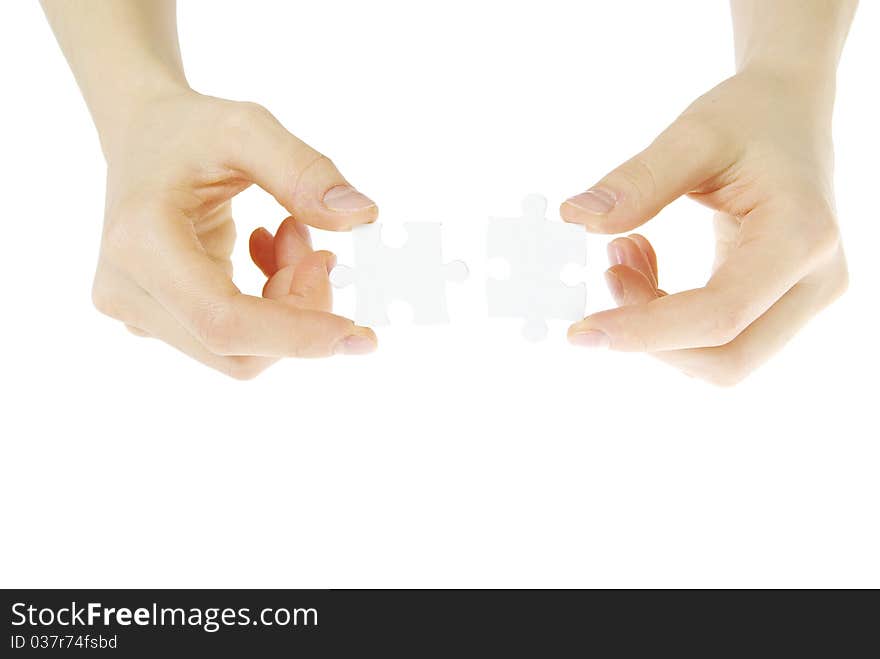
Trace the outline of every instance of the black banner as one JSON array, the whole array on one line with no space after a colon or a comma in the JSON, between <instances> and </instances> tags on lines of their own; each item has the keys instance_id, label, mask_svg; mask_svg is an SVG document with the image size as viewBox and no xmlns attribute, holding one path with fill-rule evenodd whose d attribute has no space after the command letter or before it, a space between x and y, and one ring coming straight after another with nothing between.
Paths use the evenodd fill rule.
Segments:
<instances>
[{"instance_id":1,"label":"black banner","mask_svg":"<svg viewBox=\"0 0 880 659\"><path fill-rule=\"evenodd\" d=\"M754 654L789 653L798 646L829 656L859 656L863 640L876 623L878 608L874 592L692 591L493 591L212 590L3 590L7 637L3 642L2 657L51 652L63 656L99 653L117 656L204 656L210 652L246 656L282 656L333 657L354 655L417 657L442 651L450 656L495 655L503 649L516 650L516 656L581 656L602 649L601 656L631 656L635 653L665 651L712 656L721 651ZM867 647L876 647L876 640L870 639Z\"/></svg>"}]
</instances>

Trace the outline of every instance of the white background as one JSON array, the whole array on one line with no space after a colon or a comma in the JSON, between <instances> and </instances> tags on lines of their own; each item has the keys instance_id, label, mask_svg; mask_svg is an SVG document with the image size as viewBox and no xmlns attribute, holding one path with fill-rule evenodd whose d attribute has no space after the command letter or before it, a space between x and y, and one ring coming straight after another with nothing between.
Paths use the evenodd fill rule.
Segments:
<instances>
[{"instance_id":1,"label":"white background","mask_svg":"<svg viewBox=\"0 0 880 659\"><path fill-rule=\"evenodd\" d=\"M540 191L555 207L644 146L693 99L732 73L732 39L726 2L625 2L181 2L180 33L188 77L199 92L263 103L297 135L333 158L348 178L379 203L383 222L444 220L446 257L468 261L472 279L449 289L452 325L425 329L408 324L405 310L395 309L395 326L379 332L381 350L371 357L281 363L251 383L231 381L152 340L138 339L92 309L89 292L101 226L104 165L87 110L36 2L6 2L0 19L2 228L2 439L0 445L0 586L178 587L505 586L880 586L878 513L877 346L877 65L880 2L863 1L841 64L835 125L839 211L851 269L851 289L762 370L735 389L715 389L642 356L571 349L564 340L565 323L553 324L549 341L533 346L519 339L518 324L485 319L485 219L516 213L521 196ZM676 202L643 230L658 248L664 289L687 289L706 281L712 256L710 212L687 200ZM285 215L267 195L253 188L238 199L237 284L257 293L261 278L247 259L245 236L261 223L273 230ZM592 236L588 277L590 311L611 305L601 278L606 238ZM315 232L315 244L351 258L349 237ZM340 296L337 311L352 313L352 297Z\"/></svg>"}]
</instances>

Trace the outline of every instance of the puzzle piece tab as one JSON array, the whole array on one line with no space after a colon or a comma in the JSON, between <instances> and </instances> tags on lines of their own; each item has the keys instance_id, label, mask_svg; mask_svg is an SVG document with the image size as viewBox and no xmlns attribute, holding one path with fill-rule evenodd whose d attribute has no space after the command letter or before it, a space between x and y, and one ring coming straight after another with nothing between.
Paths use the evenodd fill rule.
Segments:
<instances>
[{"instance_id":1,"label":"puzzle piece tab","mask_svg":"<svg viewBox=\"0 0 880 659\"><path fill-rule=\"evenodd\" d=\"M561 281L562 270L569 264L586 266L586 239L583 227L562 223L549 222L545 219L547 200L539 195L529 195L522 202L523 216L519 218L491 218L489 222L488 241L488 258L504 258L510 265L510 277L504 280L490 279L487 283L487 295L489 315L495 317L519 317L525 320L523 334L529 341L543 340L547 333L547 319L577 320L582 318L586 303L586 288L584 284L569 286Z\"/></svg>"},{"instance_id":2,"label":"puzzle piece tab","mask_svg":"<svg viewBox=\"0 0 880 659\"><path fill-rule=\"evenodd\" d=\"M355 320L359 325L378 326L389 324L387 309L392 300L400 300L408 303L413 311L413 321L417 324L437 324L449 321L446 303L446 283L450 281L463 281L468 275L468 268L461 260L443 264L441 249L441 223L407 223L403 225L408 235L408 242L400 248L389 248L381 242L381 225L373 223L352 229L354 244L354 267L336 266L331 273L330 280L334 287L355 286L357 299L356 303Z\"/></svg>"}]
</instances>

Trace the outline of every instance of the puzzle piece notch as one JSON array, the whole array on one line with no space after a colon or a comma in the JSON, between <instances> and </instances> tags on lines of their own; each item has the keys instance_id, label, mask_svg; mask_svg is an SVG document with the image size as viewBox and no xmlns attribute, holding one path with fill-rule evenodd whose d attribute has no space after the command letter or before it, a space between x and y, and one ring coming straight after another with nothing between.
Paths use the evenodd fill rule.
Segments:
<instances>
[{"instance_id":1,"label":"puzzle piece notch","mask_svg":"<svg viewBox=\"0 0 880 659\"><path fill-rule=\"evenodd\" d=\"M510 267L510 277L504 280L490 279L487 283L487 296L489 315L495 317L519 317L524 319L523 334L528 341L542 340L547 334L547 319L579 320L582 316L586 305L586 288L584 284L569 286L560 279L563 269L570 264L586 266L585 234L581 227L546 221L547 200L539 195L529 195L522 202L523 215L519 218L490 218L488 237L489 257L506 259Z\"/></svg>"},{"instance_id":2,"label":"puzzle piece notch","mask_svg":"<svg viewBox=\"0 0 880 659\"><path fill-rule=\"evenodd\" d=\"M329 276L332 286L339 288L354 284L357 298L355 320L358 324L376 326L389 325L387 310L392 300L401 300L408 303L413 311L413 321L417 324L436 324L449 322L445 289L447 282L462 282L468 277L467 265L460 261L443 263L441 245L441 223L403 223L408 239L401 248L387 247L381 240L381 225L373 223L352 229L354 244L354 267L336 266Z\"/></svg>"}]
</instances>

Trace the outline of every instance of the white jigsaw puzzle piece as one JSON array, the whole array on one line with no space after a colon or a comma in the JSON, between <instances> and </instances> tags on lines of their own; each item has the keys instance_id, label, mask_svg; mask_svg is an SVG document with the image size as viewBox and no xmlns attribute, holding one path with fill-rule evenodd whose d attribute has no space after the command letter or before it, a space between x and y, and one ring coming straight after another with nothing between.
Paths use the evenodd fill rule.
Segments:
<instances>
[{"instance_id":1,"label":"white jigsaw puzzle piece","mask_svg":"<svg viewBox=\"0 0 880 659\"><path fill-rule=\"evenodd\" d=\"M529 195L522 202L523 216L519 218L490 218L488 236L488 258L504 258L510 265L510 277L504 280L490 279L487 283L487 295L489 315L495 317L519 317L525 320L523 335L532 342L542 339L547 335L547 319L579 320L583 315L586 304L586 286L582 284L570 286L562 282L561 273L568 264L586 266L586 240L583 227L546 221L547 200L539 195Z\"/></svg>"},{"instance_id":2,"label":"white jigsaw puzzle piece","mask_svg":"<svg viewBox=\"0 0 880 659\"><path fill-rule=\"evenodd\" d=\"M392 300L401 300L408 303L413 311L413 321L417 324L437 324L449 321L446 303L446 283L463 281L468 275L467 265L460 261L442 263L441 223L403 223L409 239L401 248L389 248L381 241L381 225L374 223L352 229L354 244L354 267L336 266L331 273L330 280L334 287L355 286L356 298L355 322L362 325L381 326L389 324L387 309Z\"/></svg>"}]
</instances>

